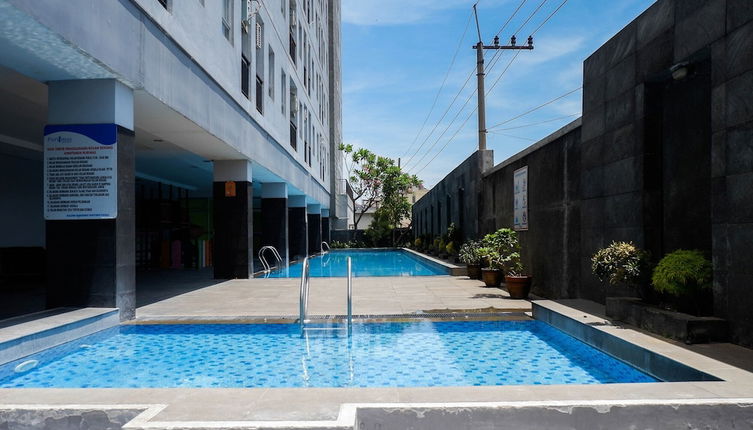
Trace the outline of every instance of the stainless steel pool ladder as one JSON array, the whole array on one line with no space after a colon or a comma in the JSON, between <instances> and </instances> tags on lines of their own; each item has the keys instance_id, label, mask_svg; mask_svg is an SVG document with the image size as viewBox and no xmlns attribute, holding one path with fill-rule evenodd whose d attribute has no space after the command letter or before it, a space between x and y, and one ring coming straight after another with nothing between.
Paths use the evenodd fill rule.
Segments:
<instances>
[{"instance_id":1,"label":"stainless steel pool ladder","mask_svg":"<svg viewBox=\"0 0 753 430\"><path fill-rule=\"evenodd\" d=\"M329 245L326 241L322 241L320 248L321 252L324 253L325 251L325 247L326 245L326 250L328 253L331 249Z\"/></svg>"},{"instance_id":2,"label":"stainless steel pool ladder","mask_svg":"<svg viewBox=\"0 0 753 430\"><path fill-rule=\"evenodd\" d=\"M303 261L300 285L299 302L299 321L302 337L307 329L306 324L310 322L308 319L308 302L310 286L310 266L309 259L307 256ZM350 257L347 257L347 314L346 318L348 335L352 333L352 262Z\"/></svg>"},{"instance_id":3,"label":"stainless steel pool ladder","mask_svg":"<svg viewBox=\"0 0 753 430\"><path fill-rule=\"evenodd\" d=\"M282 262L282 258L277 250L274 246L263 246L258 253L258 257L263 267L265 272L271 271L271 266L267 261L264 255L264 251L271 250L273 255L278 263Z\"/></svg>"}]
</instances>

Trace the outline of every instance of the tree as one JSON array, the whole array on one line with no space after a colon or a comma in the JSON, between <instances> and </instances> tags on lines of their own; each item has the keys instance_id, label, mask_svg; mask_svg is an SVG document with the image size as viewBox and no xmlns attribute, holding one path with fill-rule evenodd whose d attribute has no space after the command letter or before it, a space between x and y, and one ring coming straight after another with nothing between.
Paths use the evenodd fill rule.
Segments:
<instances>
[{"instance_id":1,"label":"tree","mask_svg":"<svg viewBox=\"0 0 753 430\"><path fill-rule=\"evenodd\" d=\"M414 186L419 186L422 182L414 175L410 175L402 171L400 167L395 164L394 160L377 155L366 149L362 148L355 150L352 145L341 144L338 148L350 156L346 158L346 167L351 187L353 191L352 201L355 209L357 200L361 202L360 210L354 210L354 228L358 229L358 224L366 212L373 207L378 206L376 217L384 224L389 224L393 228L398 227L403 219L410 218L410 212L411 206L406 196Z\"/></svg>"},{"instance_id":2,"label":"tree","mask_svg":"<svg viewBox=\"0 0 753 430\"><path fill-rule=\"evenodd\" d=\"M421 182L416 175L410 175L402 171L400 167L393 164L385 170L382 188L382 199L381 204L378 210L387 220L393 229L392 246L396 246L394 234L394 229L400 227L403 220L411 218L411 203L408 201L407 194L411 192L413 188L421 185Z\"/></svg>"},{"instance_id":3,"label":"tree","mask_svg":"<svg viewBox=\"0 0 753 430\"><path fill-rule=\"evenodd\" d=\"M358 225L364 214L371 208L376 206L380 199L383 181L383 174L386 168L395 162L387 158L379 156L364 148L356 149L351 145L340 144L338 149L349 155L346 159L346 168L349 180L353 193L351 198L354 209L354 217L353 222L355 231L358 229ZM355 205L357 201L361 202L360 208Z\"/></svg>"}]
</instances>

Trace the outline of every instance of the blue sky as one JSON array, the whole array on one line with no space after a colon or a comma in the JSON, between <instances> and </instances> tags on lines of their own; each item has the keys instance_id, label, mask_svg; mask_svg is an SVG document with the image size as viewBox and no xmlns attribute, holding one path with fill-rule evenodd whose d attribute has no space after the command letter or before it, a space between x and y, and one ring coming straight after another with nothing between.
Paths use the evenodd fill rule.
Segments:
<instances>
[{"instance_id":1,"label":"blue sky","mask_svg":"<svg viewBox=\"0 0 753 430\"><path fill-rule=\"evenodd\" d=\"M460 110L476 88L474 43L479 39L472 19L461 43L461 38L469 21L475 0L343 0L343 46L343 113L344 141L395 159L401 156L403 165L410 173L417 173L427 186L432 186L475 150L477 143L476 95ZM494 133L488 133L488 148L495 150L495 164L500 162L577 118L581 111L582 92L578 91L517 120L505 122L513 117L577 88L582 85L582 62L601 45L652 4L655 0L569 0L535 35L535 51L503 51L492 67L494 51L486 52L486 88L488 92L503 70L510 66L487 97L487 125ZM523 0L481 0L478 5L482 36L486 44L491 44L492 38ZM561 4L563 0L547 0L518 34L519 44ZM507 43L513 31L519 28L544 0L528 0L500 36L501 43ZM446 81L423 131L419 132L446 77ZM457 57L448 75L448 69L457 49ZM463 83L473 74L463 90ZM449 107L445 119L439 120ZM449 104L458 95L454 105ZM506 122L494 129L490 127Z\"/></svg>"}]
</instances>

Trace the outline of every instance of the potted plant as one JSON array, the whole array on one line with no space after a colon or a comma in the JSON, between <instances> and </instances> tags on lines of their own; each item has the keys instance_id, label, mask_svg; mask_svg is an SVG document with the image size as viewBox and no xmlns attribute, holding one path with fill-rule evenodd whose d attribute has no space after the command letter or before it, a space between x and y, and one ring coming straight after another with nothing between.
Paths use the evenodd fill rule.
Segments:
<instances>
[{"instance_id":1,"label":"potted plant","mask_svg":"<svg viewBox=\"0 0 753 430\"><path fill-rule=\"evenodd\" d=\"M456 258L457 252L456 245L455 247L455 242L451 241L449 242L448 242L445 248L448 258L452 260Z\"/></svg>"},{"instance_id":2,"label":"potted plant","mask_svg":"<svg viewBox=\"0 0 753 430\"><path fill-rule=\"evenodd\" d=\"M703 304L709 302L702 296L711 290L712 284L712 264L700 250L684 250L680 249L664 256L653 271L652 282L654 289L661 293L665 293L684 302L680 302L680 310L687 310L699 316L703 313Z\"/></svg>"},{"instance_id":3,"label":"potted plant","mask_svg":"<svg viewBox=\"0 0 753 430\"><path fill-rule=\"evenodd\" d=\"M478 251L487 266L481 269L481 278L487 287L499 287L503 279L502 267L500 263L500 254L494 249L490 247L481 247Z\"/></svg>"},{"instance_id":4,"label":"potted plant","mask_svg":"<svg viewBox=\"0 0 753 430\"><path fill-rule=\"evenodd\" d=\"M434 255L438 255L438 251L441 239L438 237L436 237L433 241L431 249L431 254Z\"/></svg>"},{"instance_id":5,"label":"potted plant","mask_svg":"<svg viewBox=\"0 0 753 430\"><path fill-rule=\"evenodd\" d=\"M459 251L459 258L460 262L466 264L468 275L470 279L481 279L481 266L482 256L479 251L481 244L477 241L468 241L462 245Z\"/></svg>"},{"instance_id":6,"label":"potted plant","mask_svg":"<svg viewBox=\"0 0 753 430\"><path fill-rule=\"evenodd\" d=\"M516 251L509 254L505 260L503 267L505 275L505 282L507 291L512 299L526 299L530 293L532 278L530 275L525 274L525 270L520 258L520 253Z\"/></svg>"},{"instance_id":7,"label":"potted plant","mask_svg":"<svg viewBox=\"0 0 753 430\"><path fill-rule=\"evenodd\" d=\"M646 252L639 249L631 242L619 242L613 241L608 247L598 250L592 257L592 271L601 281L613 286L623 286L622 290L635 291L641 298L645 298L647 294L640 286L642 277L646 271L648 258Z\"/></svg>"}]
</instances>

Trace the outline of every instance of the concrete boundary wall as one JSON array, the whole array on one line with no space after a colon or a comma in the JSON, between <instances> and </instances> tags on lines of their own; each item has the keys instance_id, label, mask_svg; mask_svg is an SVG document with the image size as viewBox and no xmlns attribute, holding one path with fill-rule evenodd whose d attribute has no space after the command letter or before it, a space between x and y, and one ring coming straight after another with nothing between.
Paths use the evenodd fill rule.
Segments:
<instances>
[{"instance_id":1,"label":"concrete boundary wall","mask_svg":"<svg viewBox=\"0 0 753 430\"><path fill-rule=\"evenodd\" d=\"M528 165L529 230L520 233L523 261L533 278L533 293L546 298L581 298L603 303L608 296L632 295L636 293L605 286L591 272L591 255L614 241L630 241L651 253L654 262L677 249L700 249L713 261L713 300L706 301L713 316L728 320L732 342L753 347L753 295L749 294L753 279L750 250L753 245L753 105L749 96L753 90L753 9L749 0L715 0L701 1L658 0L584 61L583 117L484 173L480 194L466 211L469 217L478 214L479 236L513 224L513 171ZM464 161L413 207L415 232L440 235L449 223L444 217L447 196L457 188L457 172L467 171L470 159Z\"/></svg>"}]
</instances>

